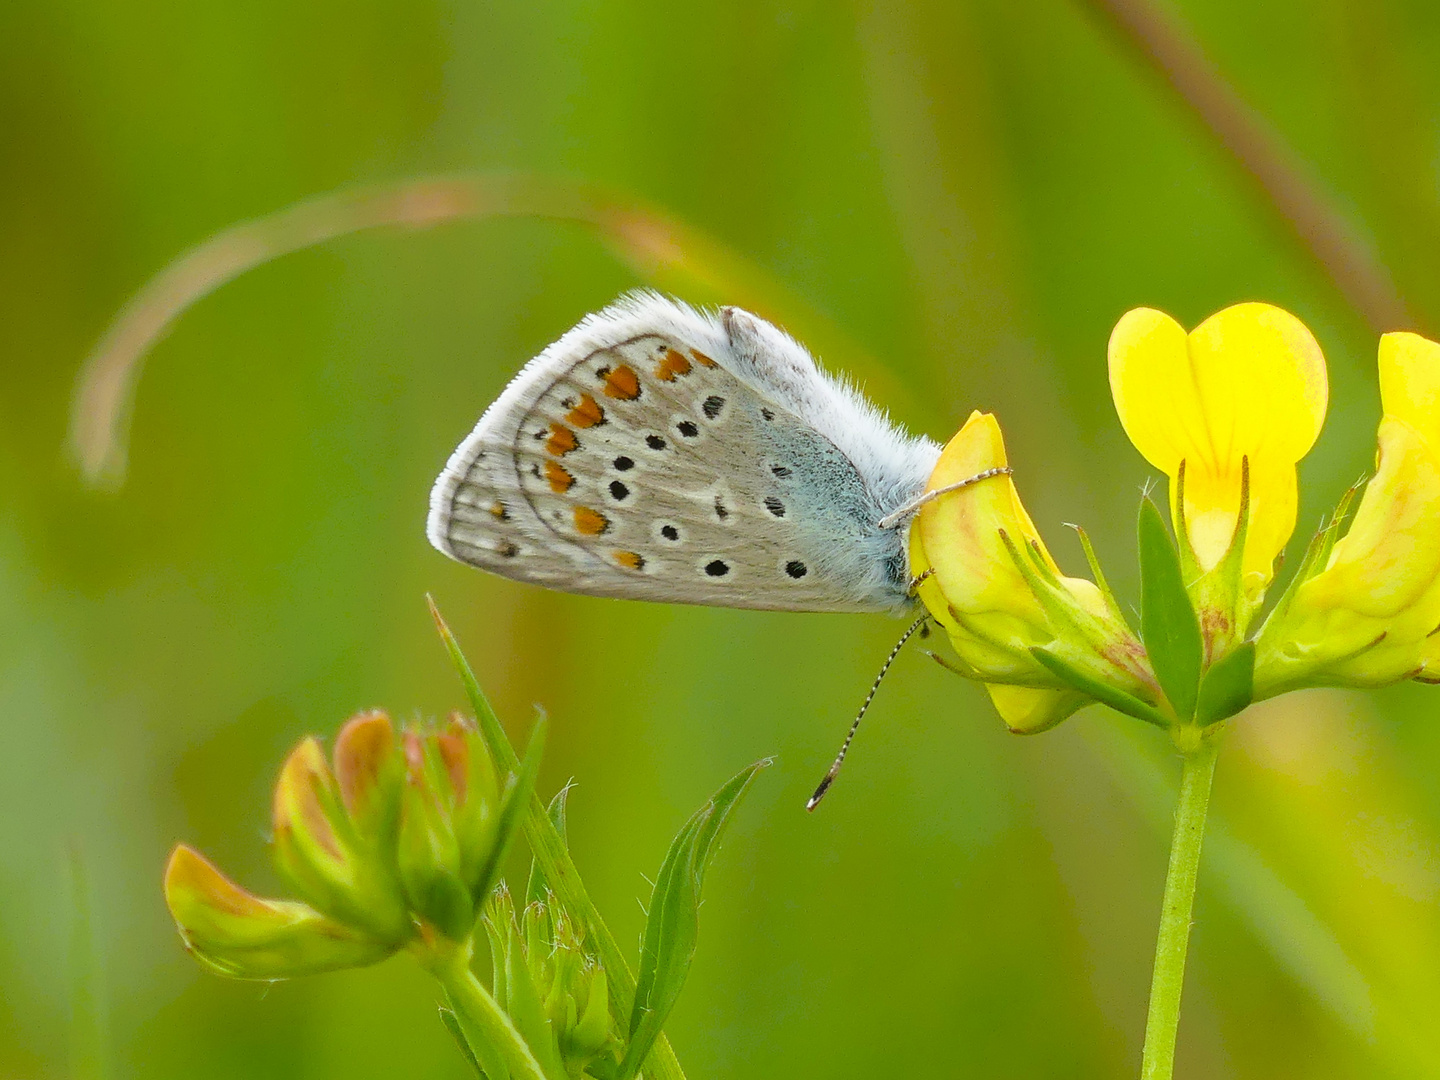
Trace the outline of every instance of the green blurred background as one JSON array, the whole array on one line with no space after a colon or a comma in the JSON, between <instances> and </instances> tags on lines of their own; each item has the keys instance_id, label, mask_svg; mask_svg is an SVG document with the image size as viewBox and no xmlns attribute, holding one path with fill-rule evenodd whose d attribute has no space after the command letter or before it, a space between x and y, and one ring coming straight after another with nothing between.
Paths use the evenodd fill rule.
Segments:
<instances>
[{"instance_id":1,"label":"green blurred background","mask_svg":"<svg viewBox=\"0 0 1440 1080\"><path fill-rule=\"evenodd\" d=\"M640 278L580 226L516 218L355 235L259 268L192 309L152 355L135 411L128 483L114 494L86 490L63 448L78 364L128 295L170 259L214 230L321 191L430 172L512 169L597 182L662 207L763 268L852 344L843 361L908 425L943 439L977 406L999 413L1031 513L1070 572L1084 567L1065 521L1087 524L1119 590L1134 599L1132 513L1149 471L1121 434L1105 386L1105 337L1127 307L1157 305L1190 325L1232 301L1265 298L1302 316L1331 361L1332 415L1302 474L1302 535L1372 459L1375 338L1205 128L1088 11L1060 0L970 0L964 4L566 3L11 0L0 6L0 1077L463 1077L425 979L407 962L268 988L206 976L183 954L158 892L166 850L184 837L257 890L277 888L264 846L269 785L288 747L365 706L436 715L462 701L423 605L433 591L514 733L540 703L554 719L543 786L575 778L571 841L588 884L623 942L636 940L647 883L682 818L743 763L777 754L712 869L696 967L668 1031L691 1077L1123 1077L1136 1071L1176 765L1159 736L1096 708L1033 740L1007 736L982 693L909 650L897 663L840 782L818 815L800 809L901 625L879 617L759 614L568 598L452 565L424 542L425 494L449 451L524 359ZM1440 695L1409 684L1377 695L1310 692L1252 710L1221 757L1181 1035L1179 1076L1292 1078L1440 1076ZM1415 312L1440 313L1440 8L1426 0L1189 0L1173 9L1384 262ZM89 926L75 916L75 864L93 901Z\"/></svg>"}]
</instances>

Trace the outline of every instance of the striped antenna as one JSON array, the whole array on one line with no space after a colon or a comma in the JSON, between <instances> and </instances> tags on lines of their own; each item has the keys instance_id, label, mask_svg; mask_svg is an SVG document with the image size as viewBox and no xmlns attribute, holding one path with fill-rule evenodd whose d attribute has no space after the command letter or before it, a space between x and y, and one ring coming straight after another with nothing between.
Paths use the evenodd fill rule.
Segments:
<instances>
[{"instance_id":1,"label":"striped antenna","mask_svg":"<svg viewBox=\"0 0 1440 1080\"><path fill-rule=\"evenodd\" d=\"M929 618L928 614L920 617L907 629L893 648L879 671L830 768L806 804L807 811L814 811L837 777L863 718L875 696L883 679L906 642L925 625Z\"/></svg>"}]
</instances>

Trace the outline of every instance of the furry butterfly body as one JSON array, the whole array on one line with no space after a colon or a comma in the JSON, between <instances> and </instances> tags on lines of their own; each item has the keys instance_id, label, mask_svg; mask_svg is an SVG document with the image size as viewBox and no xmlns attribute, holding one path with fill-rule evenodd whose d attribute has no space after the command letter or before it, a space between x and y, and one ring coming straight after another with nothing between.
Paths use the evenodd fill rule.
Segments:
<instances>
[{"instance_id":1,"label":"furry butterfly body","mask_svg":"<svg viewBox=\"0 0 1440 1080\"><path fill-rule=\"evenodd\" d=\"M709 314L650 293L639 292L589 317L523 367L455 452L432 490L427 532L435 547L455 559L518 580L590 595L747 608L831 611L891 611L910 606L906 529L880 528L878 523L921 495L940 451L935 443L900 431L856 392L820 370L805 349L774 326L737 308Z\"/></svg>"}]
</instances>

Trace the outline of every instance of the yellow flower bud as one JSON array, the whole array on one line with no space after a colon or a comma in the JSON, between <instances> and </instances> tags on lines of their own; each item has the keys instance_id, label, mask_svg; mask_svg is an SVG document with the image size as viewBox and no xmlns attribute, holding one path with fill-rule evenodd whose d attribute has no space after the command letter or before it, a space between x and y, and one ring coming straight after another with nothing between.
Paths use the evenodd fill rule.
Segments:
<instances>
[{"instance_id":1,"label":"yellow flower bud","mask_svg":"<svg viewBox=\"0 0 1440 1080\"><path fill-rule=\"evenodd\" d=\"M195 850L180 844L171 854L163 884L166 901L187 948L201 963L217 973L235 978L270 980L370 964L389 956L396 946L332 920L303 903L258 898L231 881Z\"/></svg>"},{"instance_id":2,"label":"yellow flower bud","mask_svg":"<svg viewBox=\"0 0 1440 1080\"><path fill-rule=\"evenodd\" d=\"M1145 665L1143 651L1101 589L1093 581L1063 576L1038 535L1009 475L999 475L948 493L920 509L911 528L911 566L922 579L917 595L950 638L966 674L988 684L998 709L1013 731L1039 731L1055 724L1092 698L1077 691L1071 673L1116 688L1150 705L1157 699L1154 680ZM992 414L975 412L944 449L926 489L942 488L1007 465L1003 436ZM1067 677L1057 674L1057 664L1065 666Z\"/></svg>"}]
</instances>

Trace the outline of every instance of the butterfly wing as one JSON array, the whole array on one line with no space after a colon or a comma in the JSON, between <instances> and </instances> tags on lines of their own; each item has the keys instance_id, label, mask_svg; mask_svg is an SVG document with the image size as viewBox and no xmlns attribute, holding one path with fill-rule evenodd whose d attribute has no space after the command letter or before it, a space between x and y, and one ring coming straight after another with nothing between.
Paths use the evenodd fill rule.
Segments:
<instances>
[{"instance_id":1,"label":"butterfly wing","mask_svg":"<svg viewBox=\"0 0 1440 1080\"><path fill-rule=\"evenodd\" d=\"M432 491L427 534L440 551L460 561L518 580L590 595L749 608L842 611L891 610L908 604L907 529L879 530L876 521L922 490L939 452L935 444L899 433L857 394L826 376L799 345L769 324L735 308L711 316L650 293L632 295L588 318L524 367L453 455Z\"/></svg>"}]
</instances>

